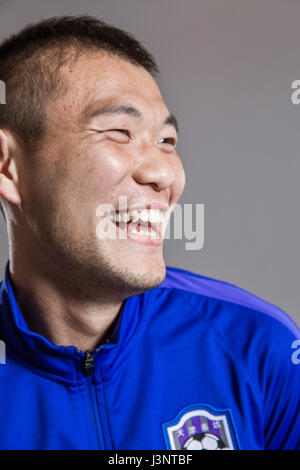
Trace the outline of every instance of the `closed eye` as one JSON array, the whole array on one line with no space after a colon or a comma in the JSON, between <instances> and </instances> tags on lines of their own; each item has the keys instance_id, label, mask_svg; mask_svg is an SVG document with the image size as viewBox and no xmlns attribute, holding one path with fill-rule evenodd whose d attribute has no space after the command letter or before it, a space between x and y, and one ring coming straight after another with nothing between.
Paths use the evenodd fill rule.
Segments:
<instances>
[{"instance_id":1,"label":"closed eye","mask_svg":"<svg viewBox=\"0 0 300 470\"><path fill-rule=\"evenodd\" d=\"M126 134L130 139L130 134L128 130L124 129L111 129L108 131L114 132L118 132Z\"/></svg>"},{"instance_id":2,"label":"closed eye","mask_svg":"<svg viewBox=\"0 0 300 470\"><path fill-rule=\"evenodd\" d=\"M163 138L157 143L162 144L166 144L172 146L175 150L176 148L177 140L173 137L166 137L168 138ZM125 129L119 128L121 129L109 129L103 132L110 132L122 134L127 137L127 139L131 140L132 137L130 132L126 129ZM125 141L128 142L128 140Z\"/></svg>"},{"instance_id":3,"label":"closed eye","mask_svg":"<svg viewBox=\"0 0 300 470\"><path fill-rule=\"evenodd\" d=\"M129 131L125 129L110 129L106 130L101 132L103 132L109 136L114 140L117 142L122 143L129 143L131 140L131 135Z\"/></svg>"}]
</instances>

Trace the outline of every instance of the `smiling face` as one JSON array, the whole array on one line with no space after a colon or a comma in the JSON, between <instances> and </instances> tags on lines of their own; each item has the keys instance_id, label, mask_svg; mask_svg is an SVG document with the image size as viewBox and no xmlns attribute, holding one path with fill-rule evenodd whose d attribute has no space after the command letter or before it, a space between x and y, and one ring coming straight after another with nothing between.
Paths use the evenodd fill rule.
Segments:
<instances>
[{"instance_id":1,"label":"smiling face","mask_svg":"<svg viewBox=\"0 0 300 470\"><path fill-rule=\"evenodd\" d=\"M101 289L124 297L150 289L161 283L165 276L165 264L163 256L163 243L145 244L142 236L102 240L96 234L100 219L96 209L102 204L111 204L119 210L119 196L127 196L127 208L160 204L166 208L172 208L182 193L185 181L184 169L174 147L177 137L174 121L167 108L155 81L145 69L102 51L82 55L75 63L63 67L61 72L70 89L62 98L47 104L47 132L42 144L29 161L22 161L21 175L22 215L26 230L40 250L42 259L47 260L47 266L64 273L64 282L76 284L83 292L96 294Z\"/></svg>"}]
</instances>

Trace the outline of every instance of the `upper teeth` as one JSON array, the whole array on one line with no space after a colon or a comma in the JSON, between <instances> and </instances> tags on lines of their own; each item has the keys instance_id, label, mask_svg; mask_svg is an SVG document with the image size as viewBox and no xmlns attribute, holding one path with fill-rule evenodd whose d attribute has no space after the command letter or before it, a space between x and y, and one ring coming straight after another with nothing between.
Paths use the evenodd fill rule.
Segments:
<instances>
[{"instance_id":1,"label":"upper teeth","mask_svg":"<svg viewBox=\"0 0 300 470\"><path fill-rule=\"evenodd\" d=\"M112 220L118 222L123 222L127 223L127 222L131 221L135 223L139 220L144 223L150 222L151 223L159 223L163 222L163 215L160 210L156 209L143 209L140 213L136 210L132 210L128 212L118 213L112 212L111 217Z\"/></svg>"}]
</instances>

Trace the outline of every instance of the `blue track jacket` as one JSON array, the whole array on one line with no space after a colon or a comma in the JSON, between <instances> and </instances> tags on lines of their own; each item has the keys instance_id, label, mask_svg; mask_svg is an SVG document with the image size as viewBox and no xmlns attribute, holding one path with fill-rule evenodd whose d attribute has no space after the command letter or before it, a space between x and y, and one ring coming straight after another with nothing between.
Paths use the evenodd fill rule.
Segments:
<instances>
[{"instance_id":1,"label":"blue track jacket","mask_svg":"<svg viewBox=\"0 0 300 470\"><path fill-rule=\"evenodd\" d=\"M17 305L9 275L9 260L0 287L0 335L2 350L6 346L6 362L0 365L0 449L109 449L113 450L206 449L300 449L300 331L291 319L278 308L235 286L180 269L168 267L165 281L158 287L124 301L118 323L110 339L91 354L82 352L71 346L56 346L44 337L29 330Z\"/></svg>"}]
</instances>

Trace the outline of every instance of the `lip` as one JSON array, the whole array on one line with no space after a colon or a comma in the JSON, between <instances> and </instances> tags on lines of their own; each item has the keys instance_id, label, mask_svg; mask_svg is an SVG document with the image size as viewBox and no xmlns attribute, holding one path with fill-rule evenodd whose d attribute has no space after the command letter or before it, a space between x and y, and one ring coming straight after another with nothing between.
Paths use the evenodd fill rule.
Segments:
<instances>
[{"instance_id":1,"label":"lip","mask_svg":"<svg viewBox=\"0 0 300 470\"><path fill-rule=\"evenodd\" d=\"M156 247L161 246L163 243L163 241L159 233L158 235L156 229L157 238L152 238L148 236L143 236L134 234L131 232L127 232L127 238L137 243L139 243L143 245L146 245Z\"/></svg>"},{"instance_id":2,"label":"lip","mask_svg":"<svg viewBox=\"0 0 300 470\"><path fill-rule=\"evenodd\" d=\"M145 235L138 235L131 232L127 230L126 231L119 227L117 222L112 221L111 215L115 213L116 214L124 212L128 213L134 210L141 212L143 210L148 210L150 209L159 210L165 215L170 209L168 204L164 204L160 202L150 202L152 203L136 204L132 205L128 208L127 205L114 208L110 213L110 222L114 224L117 228L118 232L121 231L127 235L125 239L128 239L137 243L154 247L162 246L163 242L162 233L162 228L165 223L152 224L152 228L156 233L156 237L152 237ZM118 239L123 239L122 237L118 237Z\"/></svg>"}]
</instances>

